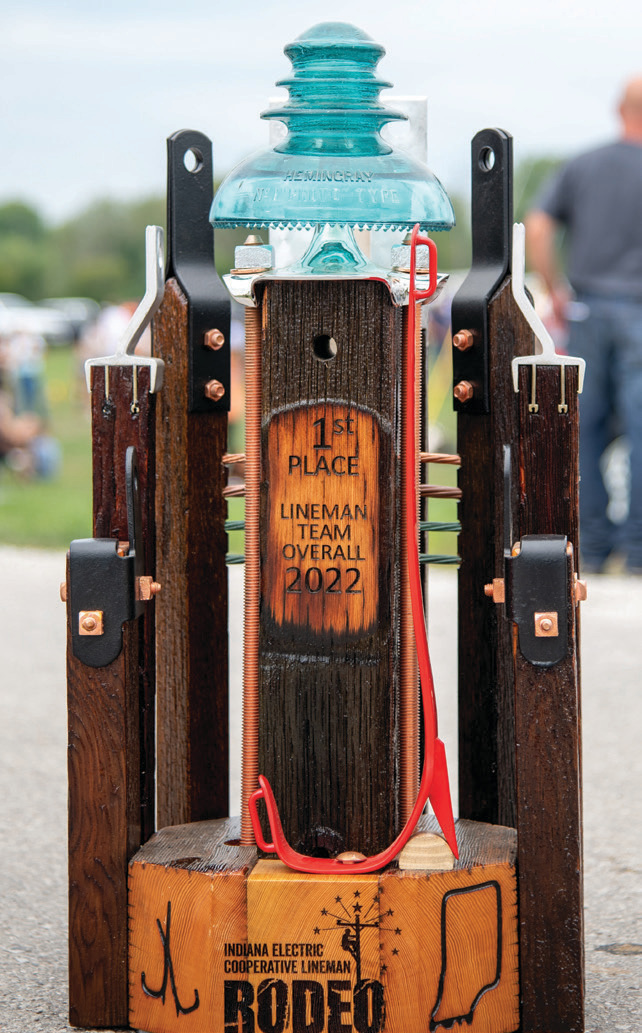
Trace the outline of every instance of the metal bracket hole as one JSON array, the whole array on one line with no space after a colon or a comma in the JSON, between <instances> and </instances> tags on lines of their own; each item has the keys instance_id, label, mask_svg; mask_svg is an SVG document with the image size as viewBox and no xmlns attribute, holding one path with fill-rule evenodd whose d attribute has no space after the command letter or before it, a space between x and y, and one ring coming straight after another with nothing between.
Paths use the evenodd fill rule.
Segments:
<instances>
[{"instance_id":1,"label":"metal bracket hole","mask_svg":"<svg viewBox=\"0 0 642 1033\"><path fill-rule=\"evenodd\" d=\"M313 343L313 348L316 358L322 361L329 361L337 356L338 346L334 338L325 334L315 336Z\"/></svg>"},{"instance_id":2,"label":"metal bracket hole","mask_svg":"<svg viewBox=\"0 0 642 1033\"><path fill-rule=\"evenodd\" d=\"M482 148L479 155L479 166L482 171L486 172L490 171L495 167L496 159L495 151L490 147L487 146Z\"/></svg>"},{"instance_id":3,"label":"metal bracket hole","mask_svg":"<svg viewBox=\"0 0 642 1033\"><path fill-rule=\"evenodd\" d=\"M189 148L185 153L183 157L183 163L187 171L193 174L195 174L201 170L203 166L203 155L197 148Z\"/></svg>"}]
</instances>

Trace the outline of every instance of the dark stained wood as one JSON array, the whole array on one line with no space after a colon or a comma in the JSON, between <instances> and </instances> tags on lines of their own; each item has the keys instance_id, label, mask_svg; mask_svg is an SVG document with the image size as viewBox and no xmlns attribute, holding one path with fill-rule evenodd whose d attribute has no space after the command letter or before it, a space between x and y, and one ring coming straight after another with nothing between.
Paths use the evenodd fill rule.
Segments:
<instances>
[{"instance_id":1,"label":"dark stained wood","mask_svg":"<svg viewBox=\"0 0 642 1033\"><path fill-rule=\"evenodd\" d=\"M162 307L154 321L154 353L165 361L165 381L157 405L156 514L158 547L156 576L164 588L157 601L157 782L159 827L222 816L228 813L227 576L225 562L227 542L224 527L226 504L222 496L226 475L221 461L226 449L227 413L188 413L188 303L175 280L168 280Z\"/></svg>"},{"instance_id":2,"label":"dark stained wood","mask_svg":"<svg viewBox=\"0 0 642 1033\"><path fill-rule=\"evenodd\" d=\"M583 922L580 706L576 647L576 607L570 607L568 630L570 647L566 659L549 669L531 666L515 648L515 707L517 828L523 1033L581 1033L584 1029L584 955ZM578 428L577 367L565 370L568 414L560 414L560 368L539 366L537 370L537 413L528 413L531 387L531 370L520 371L519 417L520 421L520 534L566 534L573 545L578 541ZM568 559L568 592L572 599L574 567L577 561L575 553Z\"/></svg>"},{"instance_id":3,"label":"dark stained wood","mask_svg":"<svg viewBox=\"0 0 642 1033\"><path fill-rule=\"evenodd\" d=\"M378 499L376 552L379 582L370 587L377 600L376 613L359 624L347 618L342 631L334 621L317 630L301 619L279 622L268 615L264 597L260 643L260 714L259 769L273 785L286 836L295 848L307 853L353 849L369 854L383 849L395 836L399 821L397 760L399 668L396 634L399 606L399 469L395 459L399 446L399 360L401 353L401 311L394 309L385 286L368 281L308 282L269 283L264 294L263 455L267 455L271 426L289 406L303 419L317 420L317 403L346 405L374 416L378 431L378 463L367 475L378 480ZM270 535L278 533L269 523L270 468L263 472L261 563L265 563ZM313 343L318 334L334 338L339 348L336 357L325 362L314 356ZM285 591L286 587L263 584L263 592ZM316 500L316 490L300 502ZM340 560L331 564L342 570L347 565ZM346 476L346 503L351 500Z\"/></svg>"},{"instance_id":4,"label":"dark stained wood","mask_svg":"<svg viewBox=\"0 0 642 1033\"><path fill-rule=\"evenodd\" d=\"M141 822L139 749L138 622L131 622L123 628L123 651L113 663L103 668L90 668L75 659L71 651L71 636L68 632L67 670L68 688L69 863L69 976L70 1024L83 1027L126 1026L128 1011L127 954L127 862L140 844ZM68 604L68 628L73 617Z\"/></svg>"},{"instance_id":5,"label":"dark stained wood","mask_svg":"<svg viewBox=\"0 0 642 1033\"><path fill-rule=\"evenodd\" d=\"M124 1024L127 1019L127 943L126 876L128 859L154 827L154 603L150 603L143 617L124 628L122 653L110 666L96 669L84 666L68 651L69 798L69 942L70 1020L74 1025L107 1026ZM149 394L149 373L144 368L138 371L138 406L133 413L132 368L110 367L107 394L104 366L92 370L93 536L127 540L125 453L130 444L137 448L142 520L145 573L154 574L153 493L154 469L153 440L153 399ZM77 614L68 613L69 622L77 619Z\"/></svg>"},{"instance_id":6,"label":"dark stained wood","mask_svg":"<svg viewBox=\"0 0 642 1033\"><path fill-rule=\"evenodd\" d=\"M463 457L458 482L463 494L458 513L463 527L458 540L462 561L459 573L459 812L464 818L512 826L516 825L514 775L514 719L511 633L502 608L494 605L484 594L484 585L496 577L504 577L503 543L504 535L504 445L512 445L513 517L513 540L517 531L518 450L517 445L517 397L512 384L511 361L514 356L533 352L533 335L513 299L510 278L505 280L489 304L491 413L487 415L458 414L458 453Z\"/></svg>"},{"instance_id":7,"label":"dark stained wood","mask_svg":"<svg viewBox=\"0 0 642 1033\"><path fill-rule=\"evenodd\" d=\"M137 369L138 411L131 412L134 397L132 367L109 367L109 397L105 398L105 367L94 367L92 375L93 521L93 536L114 538L123 541L128 539L125 475L125 457L128 446L136 446L142 519L142 542L137 545L143 550L145 574L155 575L155 524L154 501L155 477L155 396L149 394L149 370L145 366ZM155 602L145 606L139 637L139 658L140 698L141 832L143 841L155 830Z\"/></svg>"}]
</instances>

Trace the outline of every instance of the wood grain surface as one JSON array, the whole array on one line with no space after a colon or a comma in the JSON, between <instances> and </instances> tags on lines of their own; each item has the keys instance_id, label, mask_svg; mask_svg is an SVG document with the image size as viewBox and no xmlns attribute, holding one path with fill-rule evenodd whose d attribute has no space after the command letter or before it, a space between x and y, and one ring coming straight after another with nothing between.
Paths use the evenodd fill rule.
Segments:
<instances>
[{"instance_id":1,"label":"wood grain surface","mask_svg":"<svg viewBox=\"0 0 642 1033\"><path fill-rule=\"evenodd\" d=\"M519 892L520 900L520 952L522 971L523 1033L581 1033L584 1029L584 968L580 709L576 630L576 606L571 606L568 619L569 651L566 658L553 667L542 669L529 664L515 647L515 689ZM574 545L578 539L578 419L577 366L565 369L567 414L558 412L561 396L559 367L538 367L536 383L537 413L527 411L531 395L531 370L523 369L520 374L520 524L523 534L544 533L565 534ZM575 551L568 559L568 594L573 599L573 571L577 562Z\"/></svg>"},{"instance_id":2,"label":"wood grain surface","mask_svg":"<svg viewBox=\"0 0 642 1033\"><path fill-rule=\"evenodd\" d=\"M123 1025L127 1019L127 952L126 875L128 859L154 827L154 603L150 603L142 618L123 627L123 650L114 662L103 668L89 668L74 658L68 636L69 910L69 981L70 1023L82 1026ZM128 540L126 497L125 454L131 444L137 449L143 532L142 548L146 573L154 574L153 493L154 469L153 444L154 399L150 396L148 370L138 370L138 405L134 405L133 370L110 366L107 383L103 366L92 370L93 536ZM78 617L68 609L68 625Z\"/></svg>"},{"instance_id":3,"label":"wood grain surface","mask_svg":"<svg viewBox=\"0 0 642 1033\"><path fill-rule=\"evenodd\" d=\"M269 456L277 433L289 413L308 411L310 427L325 406L328 414L350 412L361 429L360 450L371 440L367 471L370 493L380 487L376 515L368 509L369 534L378 583L370 602L376 609L363 611L361 628L348 624L318 627L316 615L308 623L302 608L298 622L278 623L263 609L260 644L260 718L259 769L273 785L287 838L295 848L311 854L356 849L368 854L384 848L395 836L399 822L397 758L399 669L397 642L399 603L399 363L401 352L401 312L393 308L386 287L369 281L313 282L272 282L266 287L263 304L263 454ZM261 555L264 593L283 592L270 569L269 510L279 499L271 480L275 466L271 460L263 482ZM332 435L329 422L325 424L326 441L315 440L306 454L355 455L342 449L350 435ZM349 484L361 478L335 475L332 503L355 504ZM302 504L321 498L329 477L319 469L314 491L301 484ZM315 354L315 341L332 338L337 343L336 357L324 361ZM330 444L330 449L314 449L314 444ZM345 605L345 594L335 612ZM320 435L321 424L311 429Z\"/></svg>"},{"instance_id":4,"label":"wood grain surface","mask_svg":"<svg viewBox=\"0 0 642 1033\"><path fill-rule=\"evenodd\" d=\"M412 1029L448 1029L461 1024L475 1033L512 1033L519 1027L519 993L515 835L512 829L460 821L456 825L460 857L453 870L426 873L389 868L380 875L380 890L382 981L385 988L386 1012L385 1033L406 1033ZM435 827L430 821L422 821L422 826Z\"/></svg>"},{"instance_id":5,"label":"wood grain surface","mask_svg":"<svg viewBox=\"0 0 642 1033\"><path fill-rule=\"evenodd\" d=\"M489 303L490 394L491 411L488 415L458 413L457 451L463 458L458 480L463 495L458 509L462 528L459 538L461 560L459 579L459 814L474 820L514 826L516 821L515 800L514 721L511 631L500 609L484 597L484 584L504 575L504 446L511 445L513 538L518 533L517 512L518 498L517 397L512 384L511 361L514 356L533 353L533 335L512 297L511 280L507 277Z\"/></svg>"},{"instance_id":6,"label":"wood grain surface","mask_svg":"<svg viewBox=\"0 0 642 1033\"><path fill-rule=\"evenodd\" d=\"M238 820L203 821L161 831L134 857L129 867L130 991L130 1026L160 1033L222 1031L225 1025L225 967L227 958L235 958L247 942L246 877L257 856L254 849L225 845L232 840L238 842Z\"/></svg>"},{"instance_id":7,"label":"wood grain surface","mask_svg":"<svg viewBox=\"0 0 642 1033\"><path fill-rule=\"evenodd\" d=\"M165 361L165 383L159 396L156 431L157 449L156 473L157 577L164 587L157 603L157 738L158 826L224 816L228 810L227 574L225 564L227 542L224 526L226 507L222 494L226 481L221 458L226 451L227 413L188 413L188 303L174 279L167 281L162 307L154 320L155 353Z\"/></svg>"}]
</instances>

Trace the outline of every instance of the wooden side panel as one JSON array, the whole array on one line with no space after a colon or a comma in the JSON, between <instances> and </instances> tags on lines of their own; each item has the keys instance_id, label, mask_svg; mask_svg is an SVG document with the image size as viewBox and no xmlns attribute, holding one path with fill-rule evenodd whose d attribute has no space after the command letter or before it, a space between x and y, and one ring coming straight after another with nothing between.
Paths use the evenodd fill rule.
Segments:
<instances>
[{"instance_id":1,"label":"wooden side panel","mask_svg":"<svg viewBox=\"0 0 642 1033\"><path fill-rule=\"evenodd\" d=\"M73 658L69 634L67 670L68 686L69 860L69 979L70 1023L75 1026L107 1027L127 1024L127 861L140 844L140 794L138 736L138 628L134 622L124 627L122 654L105 668L90 668Z\"/></svg>"},{"instance_id":2,"label":"wooden side panel","mask_svg":"<svg viewBox=\"0 0 642 1033\"><path fill-rule=\"evenodd\" d=\"M581 1033L584 1029L584 973L580 711L575 612L573 605L568 621L569 655L556 666L544 669L531 666L515 647L515 668L518 860L520 905L520 956L522 969L523 1033ZM569 412L560 414L561 392L559 367L538 367L536 382L537 413L527 411L532 391L531 370L523 369L520 376L520 534L545 533L565 534L576 545L578 532L578 422L577 367L565 370L565 403ZM569 557L568 597L572 598L575 555Z\"/></svg>"},{"instance_id":3,"label":"wooden side panel","mask_svg":"<svg viewBox=\"0 0 642 1033\"><path fill-rule=\"evenodd\" d=\"M517 914L517 892L513 830L461 822L456 823L461 856L454 870L432 873L389 869L380 876L380 927L382 974L386 1004L385 1033L407 1033L412 1029L447 1029L463 1024L474 1033L512 1033L519 1027L519 992Z\"/></svg>"},{"instance_id":4,"label":"wooden side panel","mask_svg":"<svg viewBox=\"0 0 642 1033\"><path fill-rule=\"evenodd\" d=\"M167 282L163 304L154 322L155 351L165 362L165 382L159 397L157 417L157 578L164 586L157 610L158 825L163 826L222 816L228 812L227 574L225 564L226 547L223 455L226 447L227 417L225 413L188 413L188 303L174 279Z\"/></svg>"},{"instance_id":5,"label":"wooden side panel","mask_svg":"<svg viewBox=\"0 0 642 1033\"><path fill-rule=\"evenodd\" d=\"M489 304L490 374L491 413L487 415L458 414L458 453L463 457L458 482L463 494L458 511L463 528L458 540L462 561L459 573L459 813L468 819L515 826L514 720L511 634L500 610L484 597L484 584L503 575L504 519L504 447L510 445L514 495L511 506L515 532L517 528L518 457L517 452L517 398L512 384L511 361L514 356L533 352L532 333L512 298L511 281L507 277Z\"/></svg>"},{"instance_id":6,"label":"wooden side panel","mask_svg":"<svg viewBox=\"0 0 642 1033\"><path fill-rule=\"evenodd\" d=\"M320 282L269 283L264 296L263 410L262 591L259 770L268 777L274 789L287 839L305 853L357 849L367 854L384 848L394 838L399 820L396 744L398 733L399 471L396 459L399 448L399 364L401 352L401 313L392 306L385 286L368 281ZM335 358L322 356L331 338L337 345Z\"/></svg>"},{"instance_id":7,"label":"wooden side panel","mask_svg":"<svg viewBox=\"0 0 642 1033\"><path fill-rule=\"evenodd\" d=\"M231 992L224 989L231 958L242 957L247 942L246 883L248 871L255 857L255 850L225 845L239 834L236 824L227 820L165 829L141 850L131 863L129 873L130 979L130 1025L156 1033L212 1033L225 1029L225 1008Z\"/></svg>"},{"instance_id":8,"label":"wooden side panel","mask_svg":"<svg viewBox=\"0 0 642 1033\"><path fill-rule=\"evenodd\" d=\"M75 1025L100 1027L125 1024L127 1017L127 955L126 876L128 859L154 827L154 603L150 603L143 618L124 627L122 653L106 668L90 668L77 661L71 651L71 635L68 639L69 818L69 961L70 1021ZM110 367L107 379L104 366L93 369L92 398L94 536L127 540L125 453L130 444L137 449L146 574L154 574L153 503L154 460L153 425L154 400L149 394L149 371L139 369L135 386L133 369ZM79 617L68 608L68 626Z\"/></svg>"},{"instance_id":9,"label":"wooden side panel","mask_svg":"<svg viewBox=\"0 0 642 1033\"><path fill-rule=\"evenodd\" d=\"M144 367L138 369L110 367L106 378L105 367L94 367L92 375L93 496L93 536L108 537L124 541L128 539L125 482L125 459L127 447L136 446L142 522L142 544L145 574L155 575L155 421L156 396L149 394L149 370ZM139 633L140 723L141 809L141 839L146 840L155 829L155 604L146 606Z\"/></svg>"}]
</instances>

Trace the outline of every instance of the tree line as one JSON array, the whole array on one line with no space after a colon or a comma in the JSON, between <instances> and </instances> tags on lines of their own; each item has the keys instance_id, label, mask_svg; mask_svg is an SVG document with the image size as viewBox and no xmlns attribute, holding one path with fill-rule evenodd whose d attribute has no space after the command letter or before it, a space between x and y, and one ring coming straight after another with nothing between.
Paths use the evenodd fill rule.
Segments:
<instances>
[{"instance_id":1,"label":"tree line","mask_svg":"<svg viewBox=\"0 0 642 1033\"><path fill-rule=\"evenodd\" d=\"M161 197L149 197L141 200L126 202L108 199L97 201L60 225L50 225L32 204L23 200L8 200L0 204L0 292L18 293L33 301L49 297L79 296L92 298L99 302L118 302L139 298L145 290L144 231L147 224L165 225L165 200ZM457 224L453 231L436 235L441 269L465 269L470 263L471 250L469 204L460 197L453 196ZM558 162L555 158L538 158L522 162L515 172L515 218L521 219L545 179ZM246 230L229 230L216 232L216 263L221 273L233 267L234 246L242 241Z\"/></svg>"}]
</instances>

